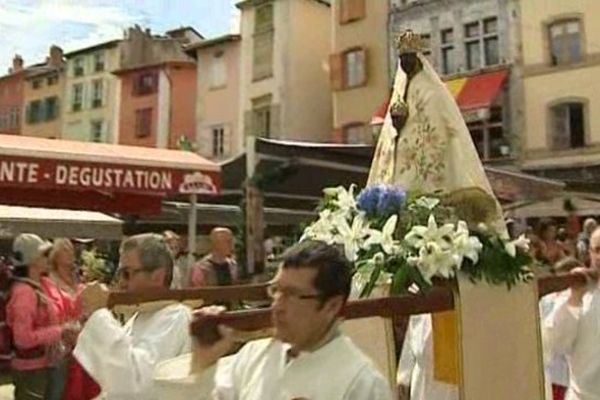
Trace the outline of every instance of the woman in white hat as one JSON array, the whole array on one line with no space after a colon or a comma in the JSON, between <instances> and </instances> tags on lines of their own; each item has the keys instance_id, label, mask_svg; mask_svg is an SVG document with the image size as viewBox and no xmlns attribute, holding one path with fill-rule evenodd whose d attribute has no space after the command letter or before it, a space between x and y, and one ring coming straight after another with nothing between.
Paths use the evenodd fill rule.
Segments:
<instances>
[{"instance_id":1,"label":"woman in white hat","mask_svg":"<svg viewBox=\"0 0 600 400\"><path fill-rule=\"evenodd\" d=\"M15 355L11 363L15 388L15 400L46 399L49 385L49 373L54 361L52 356L53 350L60 346L62 341L68 342L76 340L76 329L69 325L59 325L56 307L47 297L41 286L41 279L48 271L48 253L52 245L34 234L21 234L15 238L13 243L14 263L14 275L6 308L7 322L12 334L13 346Z\"/></svg>"}]
</instances>

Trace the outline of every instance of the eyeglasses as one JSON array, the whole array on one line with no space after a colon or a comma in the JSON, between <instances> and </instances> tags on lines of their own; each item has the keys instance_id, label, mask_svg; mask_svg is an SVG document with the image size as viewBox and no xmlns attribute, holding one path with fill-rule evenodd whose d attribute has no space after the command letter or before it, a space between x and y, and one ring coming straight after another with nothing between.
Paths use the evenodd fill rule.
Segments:
<instances>
[{"instance_id":1,"label":"eyeglasses","mask_svg":"<svg viewBox=\"0 0 600 400\"><path fill-rule=\"evenodd\" d=\"M271 299L275 299L278 297L282 297L285 299L293 299L302 300L319 299L321 296L321 294L303 294L295 288L290 288L280 287L275 281L267 286L267 293Z\"/></svg>"},{"instance_id":2,"label":"eyeglasses","mask_svg":"<svg viewBox=\"0 0 600 400\"><path fill-rule=\"evenodd\" d=\"M126 280L130 279L137 274L144 271L144 268L131 268L124 266L122 266L117 269L116 274L117 276Z\"/></svg>"}]
</instances>

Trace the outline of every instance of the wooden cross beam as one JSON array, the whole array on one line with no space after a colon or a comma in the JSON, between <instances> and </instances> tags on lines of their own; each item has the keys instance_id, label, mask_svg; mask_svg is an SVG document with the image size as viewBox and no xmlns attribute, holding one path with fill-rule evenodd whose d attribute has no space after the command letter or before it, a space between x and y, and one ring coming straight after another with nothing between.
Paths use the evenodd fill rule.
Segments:
<instances>
[{"instance_id":1,"label":"wooden cross beam","mask_svg":"<svg viewBox=\"0 0 600 400\"><path fill-rule=\"evenodd\" d=\"M347 302L342 314L345 319L355 319L376 316L387 318L395 316L408 316L417 314L447 311L454 309L454 286L450 283L442 283L421 294L410 294L372 299L364 299ZM109 308L118 305L132 305L156 301L181 301L202 299L206 304L231 301L253 301L268 300L266 284L213 287L179 290L168 290L136 293L126 292L111 292L109 299ZM271 307L251 310L226 312L218 315L209 315L197 314L191 325L191 333L207 344L219 338L217 327L220 323L241 331L256 331L272 327ZM539 296L564 290L575 284L597 279L595 271L591 270L584 273L571 273L538 277L537 280Z\"/></svg>"}]
</instances>

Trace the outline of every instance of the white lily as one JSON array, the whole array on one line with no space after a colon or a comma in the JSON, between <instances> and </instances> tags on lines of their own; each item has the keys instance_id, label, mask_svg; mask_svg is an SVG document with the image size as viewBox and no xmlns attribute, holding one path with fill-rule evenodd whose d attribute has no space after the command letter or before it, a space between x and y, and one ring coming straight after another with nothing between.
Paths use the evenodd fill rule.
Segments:
<instances>
[{"instance_id":1,"label":"white lily","mask_svg":"<svg viewBox=\"0 0 600 400\"><path fill-rule=\"evenodd\" d=\"M529 251L530 240L523 234L516 239L512 241L506 242L504 245L506 251L512 258L516 257L517 247L525 252Z\"/></svg>"},{"instance_id":2,"label":"white lily","mask_svg":"<svg viewBox=\"0 0 600 400\"><path fill-rule=\"evenodd\" d=\"M405 241L410 245L416 248L420 248L433 241L441 247L448 248L450 244L451 234L455 229L454 225L449 223L439 227L438 226L432 213L429 217L427 226L414 226L405 237Z\"/></svg>"},{"instance_id":3,"label":"white lily","mask_svg":"<svg viewBox=\"0 0 600 400\"><path fill-rule=\"evenodd\" d=\"M479 259L479 254L482 250L483 246L479 239L474 236L469 236L468 231L465 233L460 233L456 235L453 239L454 258L456 263L456 267L460 269L461 266L465 257L471 260L475 265Z\"/></svg>"},{"instance_id":4,"label":"white lily","mask_svg":"<svg viewBox=\"0 0 600 400\"><path fill-rule=\"evenodd\" d=\"M364 244L364 248L368 248L374 245L380 245L385 253L391 255L396 253L399 249L398 242L393 236L395 231L398 219L398 215L392 215L385 223L381 231L374 229L369 229L369 236Z\"/></svg>"},{"instance_id":5,"label":"white lily","mask_svg":"<svg viewBox=\"0 0 600 400\"><path fill-rule=\"evenodd\" d=\"M423 197L418 198L415 203L418 206L426 208L430 210L432 210L439 204L440 200L436 198L432 198L423 196Z\"/></svg>"},{"instance_id":6,"label":"white lily","mask_svg":"<svg viewBox=\"0 0 600 400\"><path fill-rule=\"evenodd\" d=\"M362 214L358 214L354 219L351 226L345 219L338 220L336 227L339 233L338 239L342 242L347 259L353 262L356 260L358 251L360 249L360 245L364 239L368 234L369 227L367 222Z\"/></svg>"},{"instance_id":7,"label":"white lily","mask_svg":"<svg viewBox=\"0 0 600 400\"><path fill-rule=\"evenodd\" d=\"M355 185L351 185L348 190L342 187L337 194L337 198L333 203L342 211L347 212L351 210L355 210L357 206L356 207L356 202L354 194Z\"/></svg>"},{"instance_id":8,"label":"white lily","mask_svg":"<svg viewBox=\"0 0 600 400\"><path fill-rule=\"evenodd\" d=\"M439 246L436 242L431 242L420 249L418 259L416 265L423 277L427 282L431 283L431 278L435 276L440 276L446 278L454 277L455 263L452 252Z\"/></svg>"}]
</instances>

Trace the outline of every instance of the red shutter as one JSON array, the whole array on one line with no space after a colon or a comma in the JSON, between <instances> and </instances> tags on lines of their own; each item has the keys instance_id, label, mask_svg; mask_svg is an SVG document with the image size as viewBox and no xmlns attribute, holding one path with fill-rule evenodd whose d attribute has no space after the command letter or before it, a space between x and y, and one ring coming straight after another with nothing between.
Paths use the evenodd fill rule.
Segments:
<instances>
[{"instance_id":1,"label":"red shutter","mask_svg":"<svg viewBox=\"0 0 600 400\"><path fill-rule=\"evenodd\" d=\"M344 54L342 53L330 55L329 61L330 75L330 79L332 90L335 91L342 90L344 87L344 64L343 60Z\"/></svg>"},{"instance_id":2,"label":"red shutter","mask_svg":"<svg viewBox=\"0 0 600 400\"><path fill-rule=\"evenodd\" d=\"M359 20L365 18L366 11L365 8L365 0L351 0L350 3L351 5L350 10L351 8L350 15L350 21L354 21Z\"/></svg>"}]
</instances>

